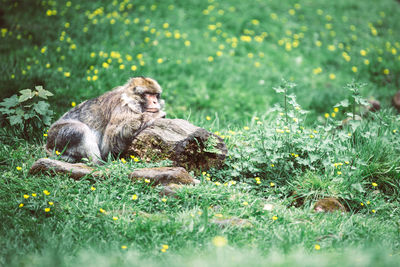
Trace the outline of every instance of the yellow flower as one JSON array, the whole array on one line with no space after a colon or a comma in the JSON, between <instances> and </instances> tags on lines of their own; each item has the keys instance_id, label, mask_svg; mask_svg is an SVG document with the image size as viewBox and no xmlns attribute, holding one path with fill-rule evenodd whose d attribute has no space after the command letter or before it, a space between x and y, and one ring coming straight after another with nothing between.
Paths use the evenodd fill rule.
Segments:
<instances>
[{"instance_id":1,"label":"yellow flower","mask_svg":"<svg viewBox=\"0 0 400 267\"><path fill-rule=\"evenodd\" d=\"M273 164L269 165L272 167L275 167L275 165Z\"/></svg>"},{"instance_id":2,"label":"yellow flower","mask_svg":"<svg viewBox=\"0 0 400 267\"><path fill-rule=\"evenodd\" d=\"M50 192L48 190L44 190L43 193L46 195L50 195Z\"/></svg>"},{"instance_id":3,"label":"yellow flower","mask_svg":"<svg viewBox=\"0 0 400 267\"><path fill-rule=\"evenodd\" d=\"M64 26L66 27L64 28L69 28L70 27L70 23L68 22L66 22Z\"/></svg>"},{"instance_id":4,"label":"yellow flower","mask_svg":"<svg viewBox=\"0 0 400 267\"><path fill-rule=\"evenodd\" d=\"M55 204L52 202L48 202L48 204L51 206Z\"/></svg>"},{"instance_id":5,"label":"yellow flower","mask_svg":"<svg viewBox=\"0 0 400 267\"><path fill-rule=\"evenodd\" d=\"M225 237L221 236L215 236L212 240L213 245L217 247L223 247L227 245L228 241Z\"/></svg>"},{"instance_id":6,"label":"yellow flower","mask_svg":"<svg viewBox=\"0 0 400 267\"><path fill-rule=\"evenodd\" d=\"M362 56L364 56L368 53L366 51L362 49L363 50L360 50L361 57Z\"/></svg>"},{"instance_id":7,"label":"yellow flower","mask_svg":"<svg viewBox=\"0 0 400 267\"><path fill-rule=\"evenodd\" d=\"M189 46L191 45L191 42L188 40L187 39L184 43L184 45L188 47Z\"/></svg>"},{"instance_id":8,"label":"yellow flower","mask_svg":"<svg viewBox=\"0 0 400 267\"><path fill-rule=\"evenodd\" d=\"M272 219L273 220L275 221L279 218L277 216L273 216Z\"/></svg>"},{"instance_id":9,"label":"yellow flower","mask_svg":"<svg viewBox=\"0 0 400 267\"><path fill-rule=\"evenodd\" d=\"M32 196L35 197L38 195L36 193L32 193Z\"/></svg>"},{"instance_id":10,"label":"yellow flower","mask_svg":"<svg viewBox=\"0 0 400 267\"><path fill-rule=\"evenodd\" d=\"M332 114L331 112L331 117L333 117L333 119L336 115L337 114L333 112Z\"/></svg>"},{"instance_id":11,"label":"yellow flower","mask_svg":"<svg viewBox=\"0 0 400 267\"><path fill-rule=\"evenodd\" d=\"M162 198L161 201L163 202L167 202L167 199L166 198Z\"/></svg>"},{"instance_id":12,"label":"yellow flower","mask_svg":"<svg viewBox=\"0 0 400 267\"><path fill-rule=\"evenodd\" d=\"M211 56L209 56L208 59L209 62L211 62L215 59Z\"/></svg>"},{"instance_id":13,"label":"yellow flower","mask_svg":"<svg viewBox=\"0 0 400 267\"><path fill-rule=\"evenodd\" d=\"M246 131L250 129L248 126L244 126L244 130L246 130Z\"/></svg>"},{"instance_id":14,"label":"yellow flower","mask_svg":"<svg viewBox=\"0 0 400 267\"><path fill-rule=\"evenodd\" d=\"M242 205L247 206L248 204L247 200L246 202L245 200L242 204Z\"/></svg>"},{"instance_id":15,"label":"yellow flower","mask_svg":"<svg viewBox=\"0 0 400 267\"><path fill-rule=\"evenodd\" d=\"M22 203L21 203L19 204L19 208L21 208L25 205Z\"/></svg>"},{"instance_id":16,"label":"yellow flower","mask_svg":"<svg viewBox=\"0 0 400 267\"><path fill-rule=\"evenodd\" d=\"M132 71L136 71L137 70L137 66L133 65L132 64L131 69Z\"/></svg>"},{"instance_id":17,"label":"yellow flower","mask_svg":"<svg viewBox=\"0 0 400 267\"><path fill-rule=\"evenodd\" d=\"M159 64L163 63L163 59L162 58L158 58L157 61L158 65Z\"/></svg>"},{"instance_id":18,"label":"yellow flower","mask_svg":"<svg viewBox=\"0 0 400 267\"><path fill-rule=\"evenodd\" d=\"M329 113L325 113L324 117L325 115L325 118L329 118Z\"/></svg>"},{"instance_id":19,"label":"yellow flower","mask_svg":"<svg viewBox=\"0 0 400 267\"><path fill-rule=\"evenodd\" d=\"M369 205L370 203L370 201L367 201L366 204Z\"/></svg>"},{"instance_id":20,"label":"yellow flower","mask_svg":"<svg viewBox=\"0 0 400 267\"><path fill-rule=\"evenodd\" d=\"M384 69L383 72L385 75L389 75L390 73L389 69Z\"/></svg>"},{"instance_id":21,"label":"yellow flower","mask_svg":"<svg viewBox=\"0 0 400 267\"><path fill-rule=\"evenodd\" d=\"M92 81L95 81L99 78L97 77L99 76L95 75L93 76L92 77Z\"/></svg>"},{"instance_id":22,"label":"yellow flower","mask_svg":"<svg viewBox=\"0 0 400 267\"><path fill-rule=\"evenodd\" d=\"M44 208L45 212L50 212L50 208L45 208L45 210Z\"/></svg>"},{"instance_id":23,"label":"yellow flower","mask_svg":"<svg viewBox=\"0 0 400 267\"><path fill-rule=\"evenodd\" d=\"M101 213L105 213L106 211L104 209L100 208L99 210Z\"/></svg>"},{"instance_id":24,"label":"yellow flower","mask_svg":"<svg viewBox=\"0 0 400 267\"><path fill-rule=\"evenodd\" d=\"M332 110L336 113L340 110L338 109L340 108L336 107Z\"/></svg>"},{"instance_id":25,"label":"yellow flower","mask_svg":"<svg viewBox=\"0 0 400 267\"><path fill-rule=\"evenodd\" d=\"M312 139L314 138L314 135L312 135L308 136Z\"/></svg>"},{"instance_id":26,"label":"yellow flower","mask_svg":"<svg viewBox=\"0 0 400 267\"><path fill-rule=\"evenodd\" d=\"M124 165L126 162L127 161L123 158L121 158L120 160Z\"/></svg>"},{"instance_id":27,"label":"yellow flower","mask_svg":"<svg viewBox=\"0 0 400 267\"><path fill-rule=\"evenodd\" d=\"M127 246L123 245L122 244L121 249L125 250L126 248L127 250Z\"/></svg>"},{"instance_id":28,"label":"yellow flower","mask_svg":"<svg viewBox=\"0 0 400 267\"><path fill-rule=\"evenodd\" d=\"M46 52L47 48L46 46L45 46L41 48L41 52L42 54Z\"/></svg>"},{"instance_id":29,"label":"yellow flower","mask_svg":"<svg viewBox=\"0 0 400 267\"><path fill-rule=\"evenodd\" d=\"M138 199L138 197L135 193L132 197L132 200L134 200Z\"/></svg>"},{"instance_id":30,"label":"yellow flower","mask_svg":"<svg viewBox=\"0 0 400 267\"><path fill-rule=\"evenodd\" d=\"M320 250L321 246L320 248L320 245L317 244L314 246L315 250Z\"/></svg>"},{"instance_id":31,"label":"yellow flower","mask_svg":"<svg viewBox=\"0 0 400 267\"><path fill-rule=\"evenodd\" d=\"M125 65L123 64L122 64L118 67L122 70L125 69Z\"/></svg>"},{"instance_id":32,"label":"yellow flower","mask_svg":"<svg viewBox=\"0 0 400 267\"><path fill-rule=\"evenodd\" d=\"M330 73L329 76L330 79L333 80L336 78L336 75L332 73Z\"/></svg>"},{"instance_id":33,"label":"yellow flower","mask_svg":"<svg viewBox=\"0 0 400 267\"><path fill-rule=\"evenodd\" d=\"M364 206L364 203L362 202L359 204L362 206Z\"/></svg>"},{"instance_id":34,"label":"yellow flower","mask_svg":"<svg viewBox=\"0 0 400 267\"><path fill-rule=\"evenodd\" d=\"M108 68L109 66L110 65L106 62L103 62L102 64L103 68Z\"/></svg>"},{"instance_id":35,"label":"yellow flower","mask_svg":"<svg viewBox=\"0 0 400 267\"><path fill-rule=\"evenodd\" d=\"M210 116L206 116L206 120L209 121L211 120L211 117Z\"/></svg>"},{"instance_id":36,"label":"yellow flower","mask_svg":"<svg viewBox=\"0 0 400 267\"><path fill-rule=\"evenodd\" d=\"M25 194L22 196L26 199L30 198L29 197L29 195Z\"/></svg>"},{"instance_id":37,"label":"yellow flower","mask_svg":"<svg viewBox=\"0 0 400 267\"><path fill-rule=\"evenodd\" d=\"M93 191L97 190L96 189L96 188L92 186L91 189Z\"/></svg>"},{"instance_id":38,"label":"yellow flower","mask_svg":"<svg viewBox=\"0 0 400 267\"><path fill-rule=\"evenodd\" d=\"M146 182L144 183L150 183L150 180L148 179L143 180Z\"/></svg>"},{"instance_id":39,"label":"yellow flower","mask_svg":"<svg viewBox=\"0 0 400 267\"><path fill-rule=\"evenodd\" d=\"M56 150L55 153L56 155L60 155L60 152Z\"/></svg>"},{"instance_id":40,"label":"yellow flower","mask_svg":"<svg viewBox=\"0 0 400 267\"><path fill-rule=\"evenodd\" d=\"M373 187L377 187L379 185L377 183L373 182L372 185Z\"/></svg>"},{"instance_id":41,"label":"yellow flower","mask_svg":"<svg viewBox=\"0 0 400 267\"><path fill-rule=\"evenodd\" d=\"M370 61L367 59L365 59L364 62L365 65L369 65Z\"/></svg>"},{"instance_id":42,"label":"yellow flower","mask_svg":"<svg viewBox=\"0 0 400 267\"><path fill-rule=\"evenodd\" d=\"M376 213L376 210L372 209L371 211L372 213Z\"/></svg>"},{"instance_id":43,"label":"yellow flower","mask_svg":"<svg viewBox=\"0 0 400 267\"><path fill-rule=\"evenodd\" d=\"M351 68L354 73L356 73L358 70L359 69L355 66L354 66Z\"/></svg>"},{"instance_id":44,"label":"yellow flower","mask_svg":"<svg viewBox=\"0 0 400 267\"><path fill-rule=\"evenodd\" d=\"M17 171L21 171L22 169L22 167L18 166L16 167Z\"/></svg>"},{"instance_id":45,"label":"yellow flower","mask_svg":"<svg viewBox=\"0 0 400 267\"><path fill-rule=\"evenodd\" d=\"M76 102L72 101L74 102L71 102L71 106L74 107L76 106Z\"/></svg>"}]
</instances>

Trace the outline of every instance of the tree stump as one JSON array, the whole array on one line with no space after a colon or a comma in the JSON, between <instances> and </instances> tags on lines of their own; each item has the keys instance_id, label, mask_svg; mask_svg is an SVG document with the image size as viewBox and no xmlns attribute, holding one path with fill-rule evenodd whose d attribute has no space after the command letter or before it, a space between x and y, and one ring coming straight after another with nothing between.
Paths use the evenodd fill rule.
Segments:
<instances>
[{"instance_id":1,"label":"tree stump","mask_svg":"<svg viewBox=\"0 0 400 267\"><path fill-rule=\"evenodd\" d=\"M202 128L195 126L187 121L180 119L157 119L153 124L145 129L139 134L135 138L127 150L125 156L133 155L147 161L156 160L163 160L168 159L173 161L174 166L184 167L188 171L192 170L198 173L203 170L207 170L213 167L220 167L223 163L228 152L225 144L222 138L209 132Z\"/></svg>"}]
</instances>

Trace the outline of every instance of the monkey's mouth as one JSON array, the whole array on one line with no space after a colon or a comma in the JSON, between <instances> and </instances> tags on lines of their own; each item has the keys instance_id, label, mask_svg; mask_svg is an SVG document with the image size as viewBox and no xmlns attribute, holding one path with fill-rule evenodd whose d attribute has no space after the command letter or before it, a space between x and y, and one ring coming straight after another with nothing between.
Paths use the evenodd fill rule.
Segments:
<instances>
[{"instance_id":1,"label":"monkey's mouth","mask_svg":"<svg viewBox=\"0 0 400 267\"><path fill-rule=\"evenodd\" d=\"M149 108L145 110L147 111L145 112L155 113L159 112L159 109L155 108Z\"/></svg>"}]
</instances>

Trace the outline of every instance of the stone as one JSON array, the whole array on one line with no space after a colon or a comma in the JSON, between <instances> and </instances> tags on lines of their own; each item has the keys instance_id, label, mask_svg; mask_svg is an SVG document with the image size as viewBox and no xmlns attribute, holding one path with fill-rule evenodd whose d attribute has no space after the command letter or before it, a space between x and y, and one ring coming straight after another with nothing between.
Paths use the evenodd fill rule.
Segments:
<instances>
[{"instance_id":1,"label":"stone","mask_svg":"<svg viewBox=\"0 0 400 267\"><path fill-rule=\"evenodd\" d=\"M314 211L319 212L330 212L337 211L346 212L346 208L341 203L338 199L330 197L322 199L321 199L316 202L314 206Z\"/></svg>"},{"instance_id":2,"label":"stone","mask_svg":"<svg viewBox=\"0 0 400 267\"><path fill-rule=\"evenodd\" d=\"M156 119L152 125L148 127L138 134L124 154L126 157L132 155L147 161L168 159L172 161L174 166L184 167L188 171L194 171L198 173L214 167L217 168L222 166L228 151L226 146L222 138L190 123L188 121L180 119Z\"/></svg>"},{"instance_id":3,"label":"stone","mask_svg":"<svg viewBox=\"0 0 400 267\"><path fill-rule=\"evenodd\" d=\"M66 174L74 179L79 179L85 176L89 175L93 177L102 177L102 175L99 171L95 171L94 169L82 163L69 163L57 160L46 158L41 158L35 162L32 166L29 171L30 174L34 174L38 173L49 172L55 174Z\"/></svg>"},{"instance_id":4,"label":"stone","mask_svg":"<svg viewBox=\"0 0 400 267\"><path fill-rule=\"evenodd\" d=\"M194 185L198 184L198 180L194 179L183 167L157 167L155 168L146 168L138 169L129 174L129 178L135 181L144 179L148 179L152 185L159 185L170 186L173 191L171 184L175 184L180 185L178 184L189 185Z\"/></svg>"},{"instance_id":5,"label":"stone","mask_svg":"<svg viewBox=\"0 0 400 267\"><path fill-rule=\"evenodd\" d=\"M400 112L400 90L393 96L392 100L392 104L397 110L398 111Z\"/></svg>"}]
</instances>

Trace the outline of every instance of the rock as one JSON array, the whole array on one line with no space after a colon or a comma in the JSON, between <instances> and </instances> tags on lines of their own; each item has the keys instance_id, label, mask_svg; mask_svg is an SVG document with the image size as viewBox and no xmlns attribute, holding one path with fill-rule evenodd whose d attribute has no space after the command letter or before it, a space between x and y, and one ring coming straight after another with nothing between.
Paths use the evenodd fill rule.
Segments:
<instances>
[{"instance_id":1,"label":"rock","mask_svg":"<svg viewBox=\"0 0 400 267\"><path fill-rule=\"evenodd\" d=\"M400 90L393 96L392 101L393 106L398 110L396 111L399 111L400 113Z\"/></svg>"},{"instance_id":2,"label":"rock","mask_svg":"<svg viewBox=\"0 0 400 267\"><path fill-rule=\"evenodd\" d=\"M158 185L171 186L171 184L176 184L195 185L199 182L191 176L184 168L180 167L159 167L155 168L146 168L138 169L133 172L128 177L134 181L144 179L148 179L152 185Z\"/></svg>"},{"instance_id":3,"label":"rock","mask_svg":"<svg viewBox=\"0 0 400 267\"><path fill-rule=\"evenodd\" d=\"M69 163L57 160L46 158L41 158L35 162L32 166L29 171L30 174L34 174L42 172L50 172L56 174L68 174L71 178L75 179L79 179L87 175L95 177L100 177L102 176L100 172L96 171L92 168L82 163Z\"/></svg>"},{"instance_id":4,"label":"rock","mask_svg":"<svg viewBox=\"0 0 400 267\"><path fill-rule=\"evenodd\" d=\"M370 112L375 112L380 110L381 108L380 102L376 100L368 100L369 104L370 104L367 109Z\"/></svg>"},{"instance_id":5,"label":"rock","mask_svg":"<svg viewBox=\"0 0 400 267\"><path fill-rule=\"evenodd\" d=\"M157 119L153 124L145 129L139 134L136 137L125 153L125 156L133 155L147 161L154 160L163 160L168 159L173 161L174 165L183 167L187 170L193 170L197 172L207 170L213 167L220 167L223 163L228 152L225 144L222 138L209 132L202 128L195 126L187 121L180 119Z\"/></svg>"},{"instance_id":6,"label":"rock","mask_svg":"<svg viewBox=\"0 0 400 267\"><path fill-rule=\"evenodd\" d=\"M332 212L338 210L344 212L346 212L346 208L342 205L338 199L334 198L325 198L317 201L314 206L314 211L319 212Z\"/></svg>"},{"instance_id":7,"label":"rock","mask_svg":"<svg viewBox=\"0 0 400 267\"><path fill-rule=\"evenodd\" d=\"M218 225L223 228L231 226L247 227L251 227L252 226L251 222L245 219L242 219L234 217L232 218L225 218L227 219L219 218L215 218L209 221L212 223Z\"/></svg>"}]
</instances>

